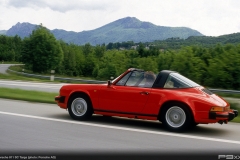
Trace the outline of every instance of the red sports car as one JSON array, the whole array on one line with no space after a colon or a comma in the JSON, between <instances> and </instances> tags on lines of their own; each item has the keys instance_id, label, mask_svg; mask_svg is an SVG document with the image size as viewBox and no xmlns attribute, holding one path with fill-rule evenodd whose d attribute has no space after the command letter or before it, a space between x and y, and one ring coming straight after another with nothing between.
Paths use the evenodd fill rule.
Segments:
<instances>
[{"instance_id":1,"label":"red sports car","mask_svg":"<svg viewBox=\"0 0 240 160\"><path fill-rule=\"evenodd\" d=\"M146 71L139 69L131 68L112 81L109 80L106 84L76 84L64 85L60 90L60 95L55 97L55 100L60 107L67 110L72 118L78 120L85 120L89 118L94 114L98 114L108 116L116 116L141 119L154 120L160 120L164 126L170 130L175 131L181 131L201 123L205 124L210 123L226 123L234 118L238 115L238 111L230 109L230 105L225 100L196 83L174 71L164 70L156 74L150 71Z\"/></svg>"}]
</instances>

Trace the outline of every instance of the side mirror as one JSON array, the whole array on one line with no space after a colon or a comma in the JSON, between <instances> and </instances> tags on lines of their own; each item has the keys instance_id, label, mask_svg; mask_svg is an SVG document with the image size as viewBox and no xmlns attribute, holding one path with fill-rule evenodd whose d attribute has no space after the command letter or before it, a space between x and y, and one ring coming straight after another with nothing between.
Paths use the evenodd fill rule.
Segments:
<instances>
[{"instance_id":1,"label":"side mirror","mask_svg":"<svg viewBox=\"0 0 240 160\"><path fill-rule=\"evenodd\" d=\"M110 86L112 85L112 81L110 80L107 81L109 87Z\"/></svg>"}]
</instances>

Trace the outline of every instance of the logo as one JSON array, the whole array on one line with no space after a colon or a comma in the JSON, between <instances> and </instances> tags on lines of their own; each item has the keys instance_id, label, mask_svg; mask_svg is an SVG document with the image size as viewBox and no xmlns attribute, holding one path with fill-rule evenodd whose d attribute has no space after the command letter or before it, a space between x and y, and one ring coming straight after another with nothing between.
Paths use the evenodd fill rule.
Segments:
<instances>
[{"instance_id":1,"label":"logo","mask_svg":"<svg viewBox=\"0 0 240 160\"><path fill-rule=\"evenodd\" d=\"M218 159L239 159L240 160L240 155L218 155Z\"/></svg>"}]
</instances>

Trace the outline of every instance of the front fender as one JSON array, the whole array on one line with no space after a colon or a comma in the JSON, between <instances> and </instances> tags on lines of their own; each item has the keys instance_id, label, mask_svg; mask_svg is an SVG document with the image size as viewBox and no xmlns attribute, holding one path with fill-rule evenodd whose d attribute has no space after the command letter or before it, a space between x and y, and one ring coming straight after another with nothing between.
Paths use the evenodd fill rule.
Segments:
<instances>
[{"instance_id":1,"label":"front fender","mask_svg":"<svg viewBox=\"0 0 240 160\"><path fill-rule=\"evenodd\" d=\"M87 95L91 101L93 107L97 107L98 105L98 97L99 89L100 89L99 85L89 84L74 84L72 85L67 85L63 86L60 90L60 96L65 96L64 108L66 109L67 107L68 102L71 96L75 94L80 93ZM61 108L63 108L62 106Z\"/></svg>"}]
</instances>

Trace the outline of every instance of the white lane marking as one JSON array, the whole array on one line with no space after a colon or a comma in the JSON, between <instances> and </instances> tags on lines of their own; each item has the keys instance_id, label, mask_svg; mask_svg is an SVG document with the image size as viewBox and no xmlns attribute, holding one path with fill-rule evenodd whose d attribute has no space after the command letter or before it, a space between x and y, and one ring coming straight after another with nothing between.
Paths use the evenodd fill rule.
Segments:
<instances>
[{"instance_id":1,"label":"white lane marking","mask_svg":"<svg viewBox=\"0 0 240 160\"><path fill-rule=\"evenodd\" d=\"M139 132L144 133L148 133L152 134L169 136L185 138L193 139L210 141L227 143L236 144L240 144L240 141L229 140L223 139L212 138L197 136L185 135L174 133L159 132L155 131L151 131L139 129L134 129L122 127L113 126L107 125L95 124L83 122L67 120L56 119L52 118L43 117L28 115L14 113L6 112L1 112L0 110L0 114L10 115L15 116L25 117L30 118L39 119L51 121L68 123L75 124L79 124L89 126L99 127L104 128L115 129L129 131Z\"/></svg>"}]
</instances>

